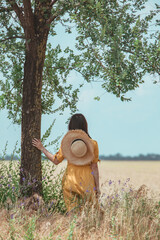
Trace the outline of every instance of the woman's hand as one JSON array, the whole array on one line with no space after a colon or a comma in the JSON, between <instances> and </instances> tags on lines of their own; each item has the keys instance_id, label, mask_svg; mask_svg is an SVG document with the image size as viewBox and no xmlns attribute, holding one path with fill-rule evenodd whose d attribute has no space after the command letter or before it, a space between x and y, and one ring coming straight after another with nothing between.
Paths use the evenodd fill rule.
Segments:
<instances>
[{"instance_id":1,"label":"woman's hand","mask_svg":"<svg viewBox=\"0 0 160 240\"><path fill-rule=\"evenodd\" d=\"M35 138L32 140L32 145L44 153L45 156L56 165L58 165L60 163L57 158L56 155L54 155L47 151L49 150L45 149L45 148L41 142L41 141Z\"/></svg>"},{"instance_id":2,"label":"woman's hand","mask_svg":"<svg viewBox=\"0 0 160 240\"><path fill-rule=\"evenodd\" d=\"M36 139L35 137L32 141L32 145L41 151L42 151L44 147L43 146L43 145L40 140Z\"/></svg>"}]
</instances>

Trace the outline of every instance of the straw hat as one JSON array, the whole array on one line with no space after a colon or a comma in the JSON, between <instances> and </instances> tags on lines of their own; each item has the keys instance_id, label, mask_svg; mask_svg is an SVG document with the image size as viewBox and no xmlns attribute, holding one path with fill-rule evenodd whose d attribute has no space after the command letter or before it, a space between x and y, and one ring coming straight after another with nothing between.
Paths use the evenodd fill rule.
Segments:
<instances>
[{"instance_id":1,"label":"straw hat","mask_svg":"<svg viewBox=\"0 0 160 240\"><path fill-rule=\"evenodd\" d=\"M75 165L80 165L78 166L86 165L90 164L93 161L94 157L94 146L91 140L87 134L82 130L69 130L65 136L63 138L61 144L62 153L65 159L66 158L67 159L69 163L71 163Z\"/></svg>"}]
</instances>

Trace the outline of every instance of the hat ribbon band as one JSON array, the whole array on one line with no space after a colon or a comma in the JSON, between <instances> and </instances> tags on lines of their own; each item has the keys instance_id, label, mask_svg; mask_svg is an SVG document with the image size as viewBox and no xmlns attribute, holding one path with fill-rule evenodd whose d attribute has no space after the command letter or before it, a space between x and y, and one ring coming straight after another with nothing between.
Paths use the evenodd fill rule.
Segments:
<instances>
[{"instance_id":1,"label":"hat ribbon band","mask_svg":"<svg viewBox=\"0 0 160 240\"><path fill-rule=\"evenodd\" d=\"M74 142L78 141L81 141L85 143L86 144L82 139L77 139L73 140L74 141L70 144L72 145Z\"/></svg>"}]
</instances>

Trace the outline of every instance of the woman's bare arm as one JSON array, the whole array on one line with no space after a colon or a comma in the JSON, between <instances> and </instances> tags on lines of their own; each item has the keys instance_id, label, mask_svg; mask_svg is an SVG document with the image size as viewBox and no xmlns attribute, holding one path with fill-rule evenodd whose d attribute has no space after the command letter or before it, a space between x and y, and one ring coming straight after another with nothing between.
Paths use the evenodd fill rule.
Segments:
<instances>
[{"instance_id":1,"label":"woman's bare arm","mask_svg":"<svg viewBox=\"0 0 160 240\"><path fill-rule=\"evenodd\" d=\"M44 153L46 157L56 165L60 164L59 163L59 162L55 155L52 154L46 149L45 148L41 142L41 141L35 138L32 140L32 145Z\"/></svg>"},{"instance_id":2,"label":"woman's bare arm","mask_svg":"<svg viewBox=\"0 0 160 240\"><path fill-rule=\"evenodd\" d=\"M98 194L100 194L99 181L99 175L98 164L96 163L91 163L91 167L93 174L95 182L96 192Z\"/></svg>"}]
</instances>

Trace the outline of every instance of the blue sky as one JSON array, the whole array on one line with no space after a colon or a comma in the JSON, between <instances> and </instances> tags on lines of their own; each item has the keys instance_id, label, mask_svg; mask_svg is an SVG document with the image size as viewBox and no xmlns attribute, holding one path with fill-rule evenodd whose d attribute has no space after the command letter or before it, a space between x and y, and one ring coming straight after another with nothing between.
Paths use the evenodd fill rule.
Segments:
<instances>
[{"instance_id":1,"label":"blue sky","mask_svg":"<svg viewBox=\"0 0 160 240\"><path fill-rule=\"evenodd\" d=\"M122 102L113 95L109 93L104 92L98 83L90 84L86 83L80 92L78 106L79 112L84 114L88 122L89 132L92 138L97 140L99 145L100 154L104 154L106 155L120 153L124 155L131 155L131 156L140 154L155 153L160 154L160 109L159 105L160 101L160 84L153 84L153 77L148 75L145 78L145 83L134 91L127 93L133 100L130 102ZM7 117L7 112L4 110L0 112L0 156L8 140L8 145L7 152L11 154L17 139L20 147L21 131L21 127L13 124ZM54 118L56 118L56 122L53 128L51 136L49 140L55 139L57 136L65 134L67 130L67 126L65 123L70 115L69 111L67 109L63 116L53 115L47 115L42 117L42 135L52 122ZM58 34L54 40L55 44L61 43L63 37L62 47L65 48L65 44L70 41L70 36L65 36L65 42L64 39L64 34L61 28L57 29ZM69 76L69 81L77 81L81 80L79 74L73 73ZM150 0L146 6L146 11L154 8L154 3L160 1ZM102 100L98 101L94 100L95 96L100 96ZM50 146L49 150L54 153L55 148ZM158 76L156 80L160 80Z\"/></svg>"}]
</instances>

